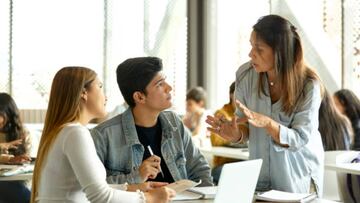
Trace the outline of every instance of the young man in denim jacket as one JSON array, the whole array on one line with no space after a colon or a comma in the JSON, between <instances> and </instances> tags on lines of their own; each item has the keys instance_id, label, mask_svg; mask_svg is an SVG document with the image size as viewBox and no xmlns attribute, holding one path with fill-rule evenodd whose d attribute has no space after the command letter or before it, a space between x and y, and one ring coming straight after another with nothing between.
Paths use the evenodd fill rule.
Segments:
<instances>
[{"instance_id":1,"label":"young man in denim jacket","mask_svg":"<svg viewBox=\"0 0 360 203\"><path fill-rule=\"evenodd\" d=\"M129 107L125 112L99 125L91 131L97 151L98 155L105 166L107 171L107 181L110 183L139 183L147 181L173 182L182 179L189 179L195 181L202 181L202 186L207 186L212 185L212 179L208 162L192 142L191 134L184 126L180 118L173 112L164 110L171 107L171 93L172 87L165 81L165 77L162 73L162 64L161 59L154 57L140 57L128 59L119 65L117 69L117 79L118 85L123 96Z\"/></svg>"}]
</instances>

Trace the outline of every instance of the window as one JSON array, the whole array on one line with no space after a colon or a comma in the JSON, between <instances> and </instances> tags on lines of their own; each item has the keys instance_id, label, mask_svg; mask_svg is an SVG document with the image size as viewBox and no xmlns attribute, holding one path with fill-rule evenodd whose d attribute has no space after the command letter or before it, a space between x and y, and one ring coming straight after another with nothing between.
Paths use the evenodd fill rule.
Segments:
<instances>
[{"instance_id":1,"label":"window","mask_svg":"<svg viewBox=\"0 0 360 203\"><path fill-rule=\"evenodd\" d=\"M11 92L20 109L46 109L53 76L61 68L65 66L84 66L94 69L105 84L105 90L108 97L108 110L110 111L122 103L123 99L116 82L116 75L115 71L118 64L130 57L147 56L157 56L163 59L165 73L169 82L173 87L174 109L184 108L186 83L186 21L186 1L176 0L170 1L166 0L152 1L122 1L110 0L104 1L70 0L56 1L31 0L27 1L2 1L0 11L0 42L9 49L2 49L0 61L0 91ZM8 39L12 35L12 42ZM12 62L12 67L8 62Z\"/></svg>"},{"instance_id":2,"label":"window","mask_svg":"<svg viewBox=\"0 0 360 203\"><path fill-rule=\"evenodd\" d=\"M94 69L101 77L102 71L103 17L103 7L100 1L88 1L84 0L74 1L69 0L59 1L50 1L33 0L29 1L14 1L13 8L13 28L12 33L13 37L12 48L13 49L12 68L12 95L20 108L25 109L46 109L52 80L55 73L61 68L65 66L85 66Z\"/></svg>"},{"instance_id":3,"label":"window","mask_svg":"<svg viewBox=\"0 0 360 203\"><path fill-rule=\"evenodd\" d=\"M308 65L317 70L325 85L332 92L342 88L347 88L352 90L360 96L360 51L360 20L359 15L360 9L360 2L355 0L345 1L344 6L345 17L343 22L341 6L343 1L308 1L274 0L270 1L266 0L228 1L222 1L216 0L217 7L215 24L217 33L216 55L217 59L216 72L216 88L209 91L214 91L213 95L216 95L216 106L211 108L218 108L228 101L228 88L231 82L235 80L235 73L240 65L249 60L248 53L250 49L249 37L253 26L261 16L267 15L271 13L280 15L290 20L297 28L302 40L305 59Z\"/></svg>"},{"instance_id":4,"label":"window","mask_svg":"<svg viewBox=\"0 0 360 203\"><path fill-rule=\"evenodd\" d=\"M253 25L255 24L259 17L269 14L270 6L267 0L243 1L231 0L233 1L217 1L217 23L216 27L217 33L217 48L216 52L217 60L217 66L216 73L217 77L216 96L217 100L216 108L220 108L224 104L229 102L229 87L234 80L235 82L235 73L239 66L249 60L248 54L251 48L249 41Z\"/></svg>"}]
</instances>

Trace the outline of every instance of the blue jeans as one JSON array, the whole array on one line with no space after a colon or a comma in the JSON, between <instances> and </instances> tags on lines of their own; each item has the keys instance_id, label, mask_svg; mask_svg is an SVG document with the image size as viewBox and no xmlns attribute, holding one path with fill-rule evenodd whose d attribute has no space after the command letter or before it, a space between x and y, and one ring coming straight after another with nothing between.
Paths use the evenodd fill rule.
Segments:
<instances>
[{"instance_id":1,"label":"blue jeans","mask_svg":"<svg viewBox=\"0 0 360 203\"><path fill-rule=\"evenodd\" d=\"M23 181L0 181L0 203L29 203L31 194L30 190L26 187Z\"/></svg>"}]
</instances>

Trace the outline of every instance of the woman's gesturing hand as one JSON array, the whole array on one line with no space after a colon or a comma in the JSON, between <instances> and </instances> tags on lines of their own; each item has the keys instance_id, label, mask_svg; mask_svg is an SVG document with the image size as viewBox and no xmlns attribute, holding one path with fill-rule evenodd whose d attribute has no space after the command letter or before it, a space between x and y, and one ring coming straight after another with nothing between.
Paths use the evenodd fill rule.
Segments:
<instances>
[{"instance_id":1,"label":"woman's gesturing hand","mask_svg":"<svg viewBox=\"0 0 360 203\"><path fill-rule=\"evenodd\" d=\"M206 123L210 125L207 129L210 131L219 135L225 139L230 141L233 142L238 142L242 140L243 136L243 135L242 131L238 128L238 123L246 121L243 119L237 118L236 116L230 121L226 120L222 115L221 117L207 116Z\"/></svg>"},{"instance_id":2,"label":"woman's gesturing hand","mask_svg":"<svg viewBox=\"0 0 360 203\"><path fill-rule=\"evenodd\" d=\"M239 110L243 112L246 118L249 123L256 127L265 128L266 132L267 130L268 135L270 135L276 143L283 147L288 147L288 145L286 144L282 144L281 145L279 136L280 126L278 123L269 117L252 111L247 108L247 107L237 100L236 104Z\"/></svg>"},{"instance_id":3,"label":"woman's gesturing hand","mask_svg":"<svg viewBox=\"0 0 360 203\"><path fill-rule=\"evenodd\" d=\"M244 105L240 102L241 101L236 100L236 104L238 109L244 114L248 122L256 127L260 127L261 128L266 127L270 124L268 123L272 120L270 118L261 114L254 112L250 110Z\"/></svg>"}]
</instances>

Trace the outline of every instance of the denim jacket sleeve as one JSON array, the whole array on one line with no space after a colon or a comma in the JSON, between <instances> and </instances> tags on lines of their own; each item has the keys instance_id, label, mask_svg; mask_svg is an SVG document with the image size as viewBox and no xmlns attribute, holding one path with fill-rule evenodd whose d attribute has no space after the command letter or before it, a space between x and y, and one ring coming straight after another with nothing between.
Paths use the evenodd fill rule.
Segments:
<instances>
[{"instance_id":1,"label":"denim jacket sleeve","mask_svg":"<svg viewBox=\"0 0 360 203\"><path fill-rule=\"evenodd\" d=\"M202 182L200 186L211 186L214 184L213 183L210 170L211 170L209 165L207 161L200 151L193 143L191 137L191 133L186 127L185 129L183 124L182 126L181 124L183 133L184 147L187 159L186 164L186 166L188 174L188 179L199 181L197 180L202 180Z\"/></svg>"},{"instance_id":2,"label":"denim jacket sleeve","mask_svg":"<svg viewBox=\"0 0 360 203\"><path fill-rule=\"evenodd\" d=\"M112 148L109 144L109 138L106 133L103 134L99 132L96 128L95 128L91 130L92 139L93 138L97 153L101 161L104 165L106 169L107 177L107 182L110 184L120 184L127 183L131 184L144 182L140 179L139 167L133 167L129 173L125 173L121 171L115 170L111 170L111 167L109 167L109 163L111 158L114 154L117 154L115 152L111 152Z\"/></svg>"},{"instance_id":3,"label":"denim jacket sleeve","mask_svg":"<svg viewBox=\"0 0 360 203\"><path fill-rule=\"evenodd\" d=\"M118 171L111 171L106 169L107 173L107 177L106 179L109 184L122 184L127 183L132 184L136 184L144 182L140 177L140 175L139 168L137 167L129 173L127 174L122 173Z\"/></svg>"}]
</instances>

